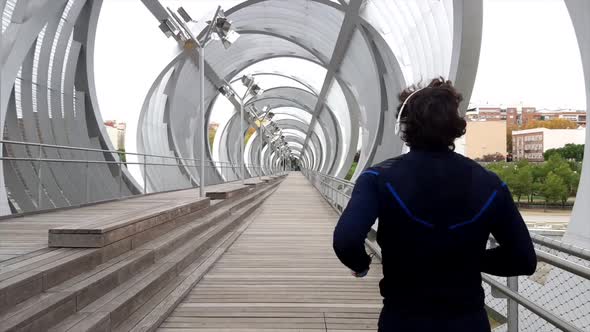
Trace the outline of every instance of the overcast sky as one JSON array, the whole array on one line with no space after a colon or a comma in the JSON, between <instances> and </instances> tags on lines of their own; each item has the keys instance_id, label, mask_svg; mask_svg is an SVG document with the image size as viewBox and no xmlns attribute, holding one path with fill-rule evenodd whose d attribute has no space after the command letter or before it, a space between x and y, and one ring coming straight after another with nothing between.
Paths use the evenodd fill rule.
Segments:
<instances>
[{"instance_id":1,"label":"overcast sky","mask_svg":"<svg viewBox=\"0 0 590 332\"><path fill-rule=\"evenodd\" d=\"M543 108L568 108L585 109L585 99L584 82L580 55L573 27L563 0L485 0L482 48L478 74L471 103L478 105L489 103L496 105L528 105Z\"/></svg>"},{"instance_id":2,"label":"overcast sky","mask_svg":"<svg viewBox=\"0 0 590 332\"><path fill-rule=\"evenodd\" d=\"M484 0L484 31L479 70L471 103L477 105L523 105L550 108L563 107L585 109L585 97L582 67L574 31L565 6L562 0ZM139 0L104 0L97 36L95 60L97 92L103 118L128 122L127 145L128 151L134 151L137 119L148 89L156 77L176 52L174 40L165 38L158 28L155 20ZM200 18L220 4L226 9L240 2L239 0L167 0L163 3L173 8L183 6L196 18Z\"/></svg>"}]
</instances>

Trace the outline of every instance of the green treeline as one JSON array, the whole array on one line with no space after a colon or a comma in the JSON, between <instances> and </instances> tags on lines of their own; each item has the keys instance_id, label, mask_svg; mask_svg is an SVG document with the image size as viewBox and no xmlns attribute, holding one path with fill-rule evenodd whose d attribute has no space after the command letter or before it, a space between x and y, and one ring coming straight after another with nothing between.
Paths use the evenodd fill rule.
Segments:
<instances>
[{"instance_id":1,"label":"green treeline","mask_svg":"<svg viewBox=\"0 0 590 332\"><path fill-rule=\"evenodd\" d=\"M540 199L547 204L558 203L565 205L569 199L576 196L580 179L582 163L574 159L567 160L559 153L550 153L546 162L542 163L530 163L527 161L490 163L486 167L490 170L496 173L503 181L507 183L516 201L520 203L524 198L529 203L533 203Z\"/></svg>"}]
</instances>

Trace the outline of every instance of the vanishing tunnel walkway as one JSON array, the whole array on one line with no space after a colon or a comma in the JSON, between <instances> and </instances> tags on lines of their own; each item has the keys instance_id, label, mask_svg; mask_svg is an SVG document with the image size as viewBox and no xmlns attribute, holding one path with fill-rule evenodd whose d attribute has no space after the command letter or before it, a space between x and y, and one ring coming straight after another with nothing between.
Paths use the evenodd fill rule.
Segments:
<instances>
[{"instance_id":1,"label":"vanishing tunnel walkway","mask_svg":"<svg viewBox=\"0 0 590 332\"><path fill-rule=\"evenodd\" d=\"M301 173L291 173L255 214L249 226L160 327L161 331L180 331L188 329L192 331L266 331L290 331L304 329L308 331L375 330L381 306L381 298L378 291L378 283L381 273L380 265L375 263L366 279L355 279L338 260L332 250L332 234L338 215Z\"/></svg>"},{"instance_id":2,"label":"vanishing tunnel walkway","mask_svg":"<svg viewBox=\"0 0 590 332\"><path fill-rule=\"evenodd\" d=\"M250 179L243 184L231 183L207 187L207 198L199 197L194 189L168 193L162 193L83 207L15 217L0 221L0 293L0 331L166 331L335 331L376 330L382 300L377 289L382 267L377 260L366 278L356 280L338 260L332 250L332 234L338 215L327 200L340 207L345 202L327 191L326 200L302 174L292 172L287 176L281 175ZM484 275L484 288L490 315L503 331L511 317L516 317L524 330L549 331L588 331L588 283L590 252L533 235L539 260L550 268L541 267L534 276L518 278L518 293L507 287L507 280ZM491 293L492 288L518 303L519 316L508 315L507 300ZM546 301L547 295L557 293L561 304L556 308ZM311 173L311 181L328 185L332 178L321 179ZM344 192L351 185L337 179ZM541 305L552 307L553 314Z\"/></svg>"}]
</instances>

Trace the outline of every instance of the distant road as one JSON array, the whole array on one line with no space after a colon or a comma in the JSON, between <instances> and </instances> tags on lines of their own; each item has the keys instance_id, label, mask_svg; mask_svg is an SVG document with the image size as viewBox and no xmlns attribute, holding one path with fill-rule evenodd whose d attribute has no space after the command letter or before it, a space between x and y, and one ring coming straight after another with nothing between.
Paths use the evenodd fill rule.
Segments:
<instances>
[{"instance_id":1,"label":"distant road","mask_svg":"<svg viewBox=\"0 0 590 332\"><path fill-rule=\"evenodd\" d=\"M551 211L545 212L537 210L521 210L521 214L523 215L524 220L528 223L569 223L571 215L571 211Z\"/></svg>"}]
</instances>

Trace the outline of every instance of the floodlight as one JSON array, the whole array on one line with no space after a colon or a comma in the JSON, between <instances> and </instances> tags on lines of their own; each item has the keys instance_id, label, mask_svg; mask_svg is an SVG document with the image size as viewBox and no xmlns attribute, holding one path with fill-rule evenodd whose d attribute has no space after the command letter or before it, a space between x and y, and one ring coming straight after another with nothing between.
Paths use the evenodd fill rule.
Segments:
<instances>
[{"instance_id":1,"label":"floodlight","mask_svg":"<svg viewBox=\"0 0 590 332\"><path fill-rule=\"evenodd\" d=\"M239 39L240 35L240 34L232 30L228 32L226 36L221 38L223 44L226 49L230 48L232 44L236 42Z\"/></svg>"},{"instance_id":2,"label":"floodlight","mask_svg":"<svg viewBox=\"0 0 590 332\"><path fill-rule=\"evenodd\" d=\"M172 36L176 37L180 31L179 27L176 24L176 23L169 19L166 19L162 21L162 22L159 26L160 29L168 38Z\"/></svg>"},{"instance_id":3,"label":"floodlight","mask_svg":"<svg viewBox=\"0 0 590 332\"><path fill-rule=\"evenodd\" d=\"M251 88L251 94L255 96L262 94L265 91L257 84L253 84Z\"/></svg>"},{"instance_id":4,"label":"floodlight","mask_svg":"<svg viewBox=\"0 0 590 332\"><path fill-rule=\"evenodd\" d=\"M184 21L188 23L193 21L191 17L188 13L183 7L179 7L177 11Z\"/></svg>"},{"instance_id":5,"label":"floodlight","mask_svg":"<svg viewBox=\"0 0 590 332\"><path fill-rule=\"evenodd\" d=\"M214 25L214 31L222 41L225 48L229 48L240 36L239 33L235 32L232 28L232 22L226 18L223 10L220 10L218 16L215 20Z\"/></svg>"},{"instance_id":6,"label":"floodlight","mask_svg":"<svg viewBox=\"0 0 590 332\"><path fill-rule=\"evenodd\" d=\"M216 31L219 35L222 38L226 36L231 30L231 28L232 22L230 21L224 16L223 11L220 11L220 13L215 22L215 27Z\"/></svg>"},{"instance_id":7,"label":"floodlight","mask_svg":"<svg viewBox=\"0 0 590 332\"><path fill-rule=\"evenodd\" d=\"M232 90L227 86L223 85L218 90L221 94L228 98L230 98L234 96L234 94Z\"/></svg>"},{"instance_id":8,"label":"floodlight","mask_svg":"<svg viewBox=\"0 0 590 332\"><path fill-rule=\"evenodd\" d=\"M254 79L252 75L246 75L242 76L241 80L244 85L248 87L254 84Z\"/></svg>"}]
</instances>

